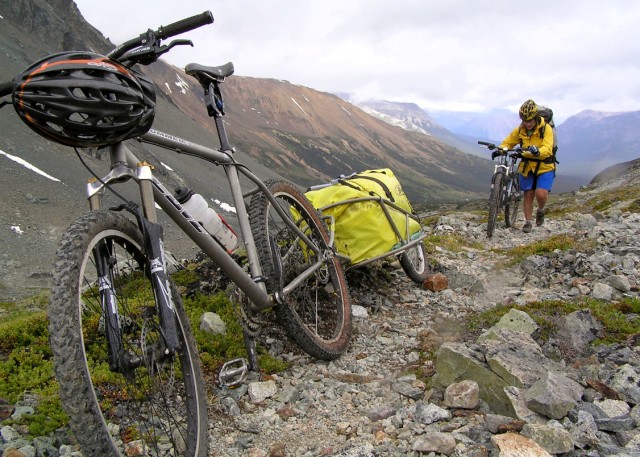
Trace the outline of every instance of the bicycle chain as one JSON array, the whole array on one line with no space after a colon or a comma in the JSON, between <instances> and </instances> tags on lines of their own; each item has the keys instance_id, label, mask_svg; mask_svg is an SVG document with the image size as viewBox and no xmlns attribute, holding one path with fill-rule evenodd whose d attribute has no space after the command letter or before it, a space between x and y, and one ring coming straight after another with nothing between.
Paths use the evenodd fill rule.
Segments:
<instances>
[{"instance_id":1,"label":"bicycle chain","mask_svg":"<svg viewBox=\"0 0 640 457\"><path fill-rule=\"evenodd\" d=\"M248 298L235 284L231 283L227 290L227 294L234 308L236 314L245 334L252 338L258 337L261 332L263 324L251 310L250 307L250 301Z\"/></svg>"}]
</instances>

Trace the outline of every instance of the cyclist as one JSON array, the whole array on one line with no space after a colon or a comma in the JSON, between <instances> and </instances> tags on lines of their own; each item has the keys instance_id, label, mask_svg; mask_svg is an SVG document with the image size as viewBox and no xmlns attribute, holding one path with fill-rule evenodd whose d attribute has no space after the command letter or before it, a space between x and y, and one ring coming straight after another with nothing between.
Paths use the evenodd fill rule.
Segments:
<instances>
[{"instance_id":1,"label":"cyclist","mask_svg":"<svg viewBox=\"0 0 640 457\"><path fill-rule=\"evenodd\" d=\"M512 148L520 143L522 150L522 159L518 169L520 176L520 183L521 189L524 193L523 208L525 223L522 229L526 234L532 231L533 200L536 199L538 206L536 214L536 225L540 226L544 224L545 207L555 176L555 160L553 153L554 132L552 128L546 128L546 122L538 112L538 106L533 100L529 99L522 104L519 111L519 116L522 122L500 144L500 148ZM494 151L494 155L499 154L498 150Z\"/></svg>"}]
</instances>

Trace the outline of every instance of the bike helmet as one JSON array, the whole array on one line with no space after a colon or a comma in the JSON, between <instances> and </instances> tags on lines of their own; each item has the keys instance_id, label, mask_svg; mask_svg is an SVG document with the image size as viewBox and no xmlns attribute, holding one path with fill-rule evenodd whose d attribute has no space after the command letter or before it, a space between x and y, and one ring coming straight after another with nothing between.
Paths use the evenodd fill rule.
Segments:
<instances>
[{"instance_id":1,"label":"bike helmet","mask_svg":"<svg viewBox=\"0 0 640 457\"><path fill-rule=\"evenodd\" d=\"M519 112L519 117L524 121L528 121L534 118L538 115L538 107L533 100L529 99L521 105Z\"/></svg>"},{"instance_id":2,"label":"bike helmet","mask_svg":"<svg viewBox=\"0 0 640 457\"><path fill-rule=\"evenodd\" d=\"M68 146L79 147L101 147L144 134L152 125L155 113L155 88L152 81L143 75L103 56L92 52L63 52L48 56L32 65L15 78L12 97L14 108L22 120L35 131L46 138Z\"/></svg>"}]
</instances>

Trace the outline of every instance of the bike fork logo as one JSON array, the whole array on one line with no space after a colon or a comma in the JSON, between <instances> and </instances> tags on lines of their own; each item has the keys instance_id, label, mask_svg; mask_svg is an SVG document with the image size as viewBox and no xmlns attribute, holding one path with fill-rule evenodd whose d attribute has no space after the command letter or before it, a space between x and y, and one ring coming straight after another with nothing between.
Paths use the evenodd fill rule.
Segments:
<instances>
[{"instance_id":1,"label":"bike fork logo","mask_svg":"<svg viewBox=\"0 0 640 457\"><path fill-rule=\"evenodd\" d=\"M158 293L162 294L165 298L164 302L166 303L170 310L174 311L174 306L172 300L169 290L169 284L168 280L165 281L159 280L157 281L158 287ZM164 272L164 264L163 260L159 258L155 258L150 260L150 268L152 274Z\"/></svg>"},{"instance_id":2,"label":"bike fork logo","mask_svg":"<svg viewBox=\"0 0 640 457\"><path fill-rule=\"evenodd\" d=\"M161 259L157 258L151 260L150 265L151 273L155 273L163 271L163 264Z\"/></svg>"},{"instance_id":3,"label":"bike fork logo","mask_svg":"<svg viewBox=\"0 0 640 457\"><path fill-rule=\"evenodd\" d=\"M164 282L158 281L158 293L163 295L162 296L166 299L164 301L167 305L168 308L172 311L174 311L174 306L169 289L169 283L168 281Z\"/></svg>"},{"instance_id":4,"label":"bike fork logo","mask_svg":"<svg viewBox=\"0 0 640 457\"><path fill-rule=\"evenodd\" d=\"M106 295L106 301L109 306L111 313L116 314L117 312L117 303L113 292L113 288L111 282L107 276L101 276L98 280L99 290L104 298Z\"/></svg>"}]
</instances>

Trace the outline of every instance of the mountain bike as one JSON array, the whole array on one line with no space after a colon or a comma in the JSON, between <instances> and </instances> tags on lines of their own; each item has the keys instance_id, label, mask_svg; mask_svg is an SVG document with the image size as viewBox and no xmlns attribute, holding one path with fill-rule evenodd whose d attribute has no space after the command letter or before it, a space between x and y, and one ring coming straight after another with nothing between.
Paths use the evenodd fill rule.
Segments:
<instances>
[{"instance_id":1,"label":"mountain bike","mask_svg":"<svg viewBox=\"0 0 640 457\"><path fill-rule=\"evenodd\" d=\"M209 115L214 118L220 149L203 146L151 128L154 112L142 112L155 101L154 84L133 70L135 64L148 65L177 45L192 44L187 40L175 40L164 46L162 40L214 22L212 14L207 11L132 38L105 56L63 53L42 60L9 82L0 84L0 96L12 95L14 108L29 127L45 137L76 148L76 153L84 164L80 148L97 144L109 153L110 171L103 178L93 174L86 187L90 211L77 219L63 235L55 256L53 285L48 310L50 341L62 404L70 419L70 426L87 457L130 455L129 446L139 446L138 455L207 456L207 410L203 376L194 338L178 289L169 275L157 205L237 286L232 296L241 320L248 359L229 360L220 370L219 381L232 386L250 370L258 371L255 338L260 312L271 309L291 339L308 354L322 360L334 360L346 350L351 337L351 308L341 263L334 251L330 220L319 214L295 186L283 180L263 181L236 159L226 134L221 84L234 73L233 63L212 67L190 63L184 70L204 88L204 102ZM198 158L224 168L236 213L239 235L207 208L191 209L192 194L182 189L174 195L155 177L152 165L136 157L124 140L129 139ZM127 199L115 188L125 182L134 183L139 190L139 198ZM90 110L113 110L98 120L94 120L90 132L72 130L91 121ZM27 93L29 86L51 83L41 75L53 70L58 80L47 89L39 88ZM107 192L123 202L116 207L102 208ZM64 81L79 72L77 87L64 86ZM237 250L246 250L247 263L237 262ZM137 124L123 134L120 130L135 116ZM33 119L53 105L42 124ZM70 114L60 121L55 113L67 110ZM133 103L123 114L117 106ZM60 100L78 103L73 109ZM105 137L118 139L101 145ZM31 95L39 101L30 104ZM36 110L25 116L26 109Z\"/></svg>"},{"instance_id":2,"label":"mountain bike","mask_svg":"<svg viewBox=\"0 0 640 457\"><path fill-rule=\"evenodd\" d=\"M521 158L519 145L515 149L497 148L494 144L478 140L478 144L498 152L498 162L494 168L494 173L492 177L489 199L489 213L487 225L487 236L491 238L494 232L498 216L502 210L504 212L505 223L506 227L513 227L517 218L518 209L521 198L520 183L516 164L518 159Z\"/></svg>"}]
</instances>

